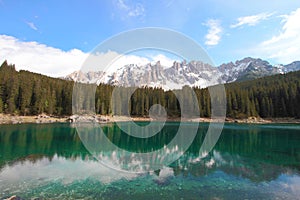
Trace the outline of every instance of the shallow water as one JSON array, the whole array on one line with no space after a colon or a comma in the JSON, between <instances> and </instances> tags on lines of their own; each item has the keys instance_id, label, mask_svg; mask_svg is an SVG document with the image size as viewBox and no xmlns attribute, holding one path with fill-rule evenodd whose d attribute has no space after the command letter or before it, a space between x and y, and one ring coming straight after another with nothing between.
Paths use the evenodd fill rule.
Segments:
<instances>
[{"instance_id":1,"label":"shallow water","mask_svg":"<svg viewBox=\"0 0 300 200\"><path fill-rule=\"evenodd\" d=\"M199 150L208 127L208 123L201 123L194 141L185 153L177 160L159 170L137 174L118 171L105 166L91 155L86 149L75 130L70 124L41 124L1 125L0 130L0 199L12 195L17 195L25 199L29 199L37 197L48 199L277 199L299 199L300 193L300 125L292 124L274 124L260 125L238 124L225 124L221 137L212 151L206 155L200 155ZM107 137L114 144L131 152L148 152L165 147L175 136L179 123L168 122L160 133L148 139L135 138L124 133L113 124L102 127ZM189 123L186 127L197 125ZM105 155L112 155L106 150Z\"/></svg>"}]
</instances>

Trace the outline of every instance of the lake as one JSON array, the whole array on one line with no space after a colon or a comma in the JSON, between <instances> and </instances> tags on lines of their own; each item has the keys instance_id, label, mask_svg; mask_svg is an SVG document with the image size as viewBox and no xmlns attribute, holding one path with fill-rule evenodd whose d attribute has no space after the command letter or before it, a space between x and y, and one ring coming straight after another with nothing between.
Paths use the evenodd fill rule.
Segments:
<instances>
[{"instance_id":1,"label":"lake","mask_svg":"<svg viewBox=\"0 0 300 200\"><path fill-rule=\"evenodd\" d=\"M159 170L142 173L130 173L113 169L100 162L87 151L75 129L71 124L66 123L56 124L35 124L1 125L0 132L0 199L13 195L17 195L25 199L39 198L46 199L231 199L299 199L300 193L300 124L226 124L218 141L211 152L206 155L199 155L199 151L208 127L209 123L200 123L197 134L193 142L180 158ZM110 141L121 148L131 152L147 152L163 148L174 138L179 126L179 122L167 122L161 132L149 138L135 138L124 133L114 124L103 125L103 131ZM148 124L145 122L139 122L143 126ZM195 126L191 122L188 126Z\"/></svg>"}]
</instances>

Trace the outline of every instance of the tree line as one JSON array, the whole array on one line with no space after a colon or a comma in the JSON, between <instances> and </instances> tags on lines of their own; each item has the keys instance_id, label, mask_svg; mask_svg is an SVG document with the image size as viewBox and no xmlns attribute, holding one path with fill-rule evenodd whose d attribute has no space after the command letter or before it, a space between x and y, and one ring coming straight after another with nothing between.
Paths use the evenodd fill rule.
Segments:
<instances>
[{"instance_id":1,"label":"tree line","mask_svg":"<svg viewBox=\"0 0 300 200\"><path fill-rule=\"evenodd\" d=\"M164 107L169 117L176 117L192 114L195 110L199 109L201 117L211 117L211 100L208 88L191 88L185 85L181 90L165 91L160 88L156 88L144 87L136 89L131 96L128 96L128 91L133 89L104 84L96 85L80 84L84 87L90 87L94 94L92 100L85 95L82 95L79 103L82 109L93 108L97 114L108 115L116 115L129 114L133 116L148 116L151 105L158 104ZM51 115L64 116L72 114L72 95L74 82L57 78L53 78L38 74L22 70L16 71L14 65L9 65L6 60L0 67L0 113L19 115L37 115L43 113ZM270 76L248 81L225 84L227 107L226 116L234 118L245 118L253 116L266 118L271 117L300 117L300 71L285 74ZM181 113L181 107L185 104L194 106L186 106L185 113ZM117 88L118 93L114 93L116 102L111 101L112 94ZM124 106L124 101L119 100L124 98L129 98L128 104ZM189 90L193 90L195 95L187 95ZM194 104L196 99L199 104ZM128 111L123 108L128 108L129 112ZM156 112L160 113L161 109Z\"/></svg>"}]
</instances>

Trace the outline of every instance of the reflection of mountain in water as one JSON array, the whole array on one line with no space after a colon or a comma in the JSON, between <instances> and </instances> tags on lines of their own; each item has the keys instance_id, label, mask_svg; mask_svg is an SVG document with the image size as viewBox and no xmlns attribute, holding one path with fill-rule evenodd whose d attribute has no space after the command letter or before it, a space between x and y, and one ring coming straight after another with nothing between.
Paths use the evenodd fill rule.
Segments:
<instances>
[{"instance_id":1,"label":"reflection of mountain in water","mask_svg":"<svg viewBox=\"0 0 300 200\"><path fill-rule=\"evenodd\" d=\"M206 155L199 155L199 150L209 124L201 124L197 135L193 143L185 154L178 160L171 164L172 171L175 176L181 175L186 176L200 177L220 170L228 174L244 177L257 182L274 180L282 173L299 172L300 154L299 148L300 142L300 135L296 134L299 130L299 126L278 127L271 125L240 125L230 124L226 125L220 139L212 152ZM13 165L21 162L29 162L34 163L42 160L46 157L50 161L55 157L62 157L68 160L92 160L92 158L83 145L80 140L74 129L67 124L51 124L47 125L25 124L23 125L6 125L1 127L0 134L0 139L1 143L0 148L0 169L7 165ZM117 126L108 126L103 129L106 135L115 145L132 152L147 152L162 148L170 142L174 137L179 124L174 122L168 122L164 129L156 135L147 139L136 138L123 133ZM164 149L169 153L173 153L180 152L180 146L175 149ZM103 155L111 156L111 152L102 151Z\"/></svg>"},{"instance_id":2,"label":"reflection of mountain in water","mask_svg":"<svg viewBox=\"0 0 300 200\"><path fill-rule=\"evenodd\" d=\"M70 159L74 159L80 157L84 160L89 154L84 147L76 133L75 129L70 127L68 124L23 124L19 125L2 125L0 131L0 143L1 141L0 150L0 168L7 164L11 164L14 162L18 161L22 162L28 160L34 162L45 157L49 158L50 161L55 155L60 157L64 157Z\"/></svg>"}]
</instances>

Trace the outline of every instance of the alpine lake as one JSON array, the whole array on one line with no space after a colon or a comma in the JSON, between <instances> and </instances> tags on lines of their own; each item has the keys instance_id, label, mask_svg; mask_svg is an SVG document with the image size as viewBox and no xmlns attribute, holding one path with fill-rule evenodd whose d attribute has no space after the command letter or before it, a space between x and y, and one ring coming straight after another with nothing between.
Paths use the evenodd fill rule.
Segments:
<instances>
[{"instance_id":1,"label":"alpine lake","mask_svg":"<svg viewBox=\"0 0 300 200\"><path fill-rule=\"evenodd\" d=\"M86 148L79 136L75 127L68 123L54 123L52 124L28 124L0 125L0 200L15 195L23 199L160 199L248 199L300 199L300 124L245 124L225 123L220 137L213 149L206 155L200 155L199 150L210 123L188 123L189 127L199 125L197 134L189 148L178 159L161 169L143 173L130 173L110 168L95 158ZM181 122L166 122L164 128L154 136L147 138L136 138L121 131L115 123L101 125L104 132L109 140L116 145L131 152L146 152L163 148L174 138ZM140 126L145 126L148 122L137 122Z\"/></svg>"}]
</instances>

